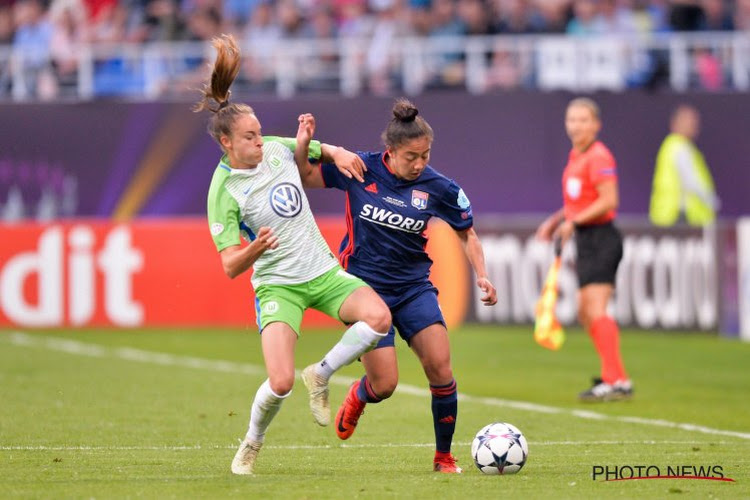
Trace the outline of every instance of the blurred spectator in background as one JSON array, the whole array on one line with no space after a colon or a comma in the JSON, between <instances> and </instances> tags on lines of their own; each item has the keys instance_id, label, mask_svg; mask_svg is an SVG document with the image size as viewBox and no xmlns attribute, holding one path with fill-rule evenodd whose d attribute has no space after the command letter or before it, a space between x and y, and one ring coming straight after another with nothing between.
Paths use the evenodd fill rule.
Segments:
<instances>
[{"instance_id":1,"label":"blurred spectator in background","mask_svg":"<svg viewBox=\"0 0 750 500\"><path fill-rule=\"evenodd\" d=\"M300 9L295 0L278 0L276 3L276 15L281 31L281 37L286 40L297 39L303 36L305 19Z\"/></svg>"},{"instance_id":2,"label":"blurred spectator in background","mask_svg":"<svg viewBox=\"0 0 750 500\"><path fill-rule=\"evenodd\" d=\"M670 133L663 142L657 154L649 214L652 222L660 226L672 226L682 219L695 226L704 226L714 223L721 202L716 194L712 177L704 158L694 142L700 131L700 115L694 107L687 105L680 105L674 112L671 119Z\"/></svg>"},{"instance_id":3,"label":"blurred spectator in background","mask_svg":"<svg viewBox=\"0 0 750 500\"><path fill-rule=\"evenodd\" d=\"M465 26L465 31L467 35L487 35L495 33L491 22L491 18L485 4L480 0L458 0L457 12L461 21Z\"/></svg>"},{"instance_id":4,"label":"blurred spectator in background","mask_svg":"<svg viewBox=\"0 0 750 500\"><path fill-rule=\"evenodd\" d=\"M736 0L735 13L733 17L733 21L734 29L737 30L750 32L750 0Z\"/></svg>"},{"instance_id":5,"label":"blurred spectator in background","mask_svg":"<svg viewBox=\"0 0 750 500\"><path fill-rule=\"evenodd\" d=\"M91 25L88 20L86 5L80 0L54 0L50 8L50 17L53 24L53 29L51 41L51 48L52 65L56 79L57 92L70 96L75 95L78 78L79 55L82 45L91 40L90 31Z\"/></svg>"},{"instance_id":6,"label":"blurred spectator in background","mask_svg":"<svg viewBox=\"0 0 750 500\"><path fill-rule=\"evenodd\" d=\"M706 31L726 31L734 29L732 17L726 8L723 0L701 0L701 4L703 13L699 26L700 29Z\"/></svg>"},{"instance_id":7,"label":"blurred spectator in background","mask_svg":"<svg viewBox=\"0 0 750 500\"><path fill-rule=\"evenodd\" d=\"M670 0L669 17L669 22L670 26L673 31L697 31L700 27L703 15L703 11L701 7L700 0Z\"/></svg>"},{"instance_id":8,"label":"blurred spectator in background","mask_svg":"<svg viewBox=\"0 0 750 500\"><path fill-rule=\"evenodd\" d=\"M309 58L309 63L299 69L305 76L307 82L303 85L306 90L326 90L331 91L337 89L339 73L339 56L334 47L323 44L317 52ZM301 36L315 42L334 40L338 35L337 27L332 10L329 6L322 4L311 8L309 15L309 21L305 24Z\"/></svg>"},{"instance_id":9,"label":"blurred spectator in background","mask_svg":"<svg viewBox=\"0 0 750 500\"><path fill-rule=\"evenodd\" d=\"M537 0L537 6L544 21L544 32L560 34L565 33L568 24L572 16L571 6L569 0Z\"/></svg>"},{"instance_id":10,"label":"blurred spectator in background","mask_svg":"<svg viewBox=\"0 0 750 500\"><path fill-rule=\"evenodd\" d=\"M172 41L181 39L184 31L184 21L180 15L179 6L176 0L142 0L143 10L143 32L144 41Z\"/></svg>"},{"instance_id":11,"label":"blurred spectator in background","mask_svg":"<svg viewBox=\"0 0 750 500\"><path fill-rule=\"evenodd\" d=\"M0 46L8 46L12 43L14 30L13 25L13 18L11 6L9 0L3 0L0 4ZM0 59L0 96L4 96L10 94L12 77L11 78L10 64L8 59Z\"/></svg>"},{"instance_id":12,"label":"blurred spectator in background","mask_svg":"<svg viewBox=\"0 0 750 500\"><path fill-rule=\"evenodd\" d=\"M410 28L411 35L417 37L422 38L430 35L432 30L436 25L436 18L434 9L438 6L436 3L429 0L408 0L407 5L408 20ZM456 17L454 0L448 0L452 10L451 14Z\"/></svg>"},{"instance_id":13,"label":"blurred spectator in background","mask_svg":"<svg viewBox=\"0 0 750 500\"><path fill-rule=\"evenodd\" d=\"M598 16L599 10L598 0L574 0L573 5L573 17L568 23L566 29L567 34L580 36L593 35L597 33L596 22Z\"/></svg>"},{"instance_id":14,"label":"blurred spectator in background","mask_svg":"<svg viewBox=\"0 0 750 500\"><path fill-rule=\"evenodd\" d=\"M408 29L403 16L399 16L399 9L398 0L370 0L370 7L376 14L373 26L373 34L366 53L366 68L368 76L368 83L370 91L375 95L388 95L393 88L395 79L392 73L394 68L399 62L394 56L393 44L397 43L397 39L407 35Z\"/></svg>"},{"instance_id":15,"label":"blurred spectator in background","mask_svg":"<svg viewBox=\"0 0 750 500\"><path fill-rule=\"evenodd\" d=\"M200 53L191 54L183 60L179 73L179 77L171 81L166 78L161 81L159 85L164 87L168 86L178 93L193 93L209 75L209 64L213 62L208 43L212 38L221 35L223 28L221 11L217 7L211 6L202 6L193 10L187 15L186 28L184 35L186 41L199 43L206 42L205 49Z\"/></svg>"},{"instance_id":16,"label":"blurred spectator in background","mask_svg":"<svg viewBox=\"0 0 750 500\"><path fill-rule=\"evenodd\" d=\"M493 4L494 26L494 30L500 34L527 34L543 32L545 27L545 23L541 14L533 8L529 0L494 0Z\"/></svg>"},{"instance_id":17,"label":"blurred spectator in background","mask_svg":"<svg viewBox=\"0 0 750 500\"><path fill-rule=\"evenodd\" d=\"M485 84L485 90L497 89L506 90L511 90L519 87L525 74L524 65L520 59L518 54L510 50L503 44L497 43L491 57L491 61L488 69Z\"/></svg>"},{"instance_id":18,"label":"blurred spectator in background","mask_svg":"<svg viewBox=\"0 0 750 500\"><path fill-rule=\"evenodd\" d=\"M223 0L223 16L228 22L227 28L231 31L240 31L247 23L250 19L253 12L259 4L261 0Z\"/></svg>"},{"instance_id":19,"label":"blurred spectator in background","mask_svg":"<svg viewBox=\"0 0 750 500\"><path fill-rule=\"evenodd\" d=\"M420 33L427 33L429 37L446 47L445 51L430 58L430 66L428 70L429 87L436 88L454 87L463 84L465 75L464 57L460 50L452 52L447 47L452 46L451 41L464 36L466 32L466 26L458 17L456 0L432 0L429 10L425 7L419 10L424 21L424 27Z\"/></svg>"},{"instance_id":20,"label":"blurred spectator in background","mask_svg":"<svg viewBox=\"0 0 750 500\"><path fill-rule=\"evenodd\" d=\"M599 34L624 35L632 35L638 32L638 28L632 8L628 5L625 5L617 0L599 0L600 4L599 14L596 20L596 26L595 31Z\"/></svg>"},{"instance_id":21,"label":"blurred spectator in background","mask_svg":"<svg viewBox=\"0 0 750 500\"><path fill-rule=\"evenodd\" d=\"M275 18L275 11L271 0L262 0L255 9L246 28L244 36L249 50L243 54L243 75L254 89L271 87L274 73L273 60L273 54L282 35L282 30Z\"/></svg>"},{"instance_id":22,"label":"blurred spectator in background","mask_svg":"<svg viewBox=\"0 0 750 500\"><path fill-rule=\"evenodd\" d=\"M646 35L650 33L664 32L669 30L667 18L667 6L660 0L633 0L630 6L632 13L636 31L642 35Z\"/></svg>"},{"instance_id":23,"label":"blurred spectator in background","mask_svg":"<svg viewBox=\"0 0 750 500\"><path fill-rule=\"evenodd\" d=\"M344 38L353 37L366 37L371 35L373 27L373 20L371 14L368 12L366 0L333 0L333 4L337 18L339 35Z\"/></svg>"},{"instance_id":24,"label":"blurred spectator in background","mask_svg":"<svg viewBox=\"0 0 750 500\"><path fill-rule=\"evenodd\" d=\"M13 91L16 98L35 97L41 99L48 99L54 97L55 91L55 81L50 62L50 44L52 39L53 27L49 20L44 7L39 0L20 0L14 6L14 17L16 29L12 45L14 51L13 55L12 64L19 70L20 80L14 84Z\"/></svg>"},{"instance_id":25,"label":"blurred spectator in background","mask_svg":"<svg viewBox=\"0 0 750 500\"><path fill-rule=\"evenodd\" d=\"M694 48L693 55L693 62L695 78L691 85L702 90L715 91L721 90L724 86L724 77L721 62L713 50L704 47Z\"/></svg>"},{"instance_id":26,"label":"blurred spectator in background","mask_svg":"<svg viewBox=\"0 0 750 500\"><path fill-rule=\"evenodd\" d=\"M116 4L111 5L107 5L100 10L97 16L92 19L91 34L92 42L101 44L120 43L125 41L128 28L129 12L127 8L124 4Z\"/></svg>"},{"instance_id":27,"label":"blurred spectator in background","mask_svg":"<svg viewBox=\"0 0 750 500\"><path fill-rule=\"evenodd\" d=\"M0 1L0 45L6 45L12 43L14 30L12 6L10 2L4 3Z\"/></svg>"},{"instance_id":28,"label":"blurred spectator in background","mask_svg":"<svg viewBox=\"0 0 750 500\"><path fill-rule=\"evenodd\" d=\"M427 18L431 21L429 28L429 36L436 38L442 37L463 36L466 32L466 28L459 18L457 12L455 0L433 0L431 3L430 17Z\"/></svg>"}]
</instances>

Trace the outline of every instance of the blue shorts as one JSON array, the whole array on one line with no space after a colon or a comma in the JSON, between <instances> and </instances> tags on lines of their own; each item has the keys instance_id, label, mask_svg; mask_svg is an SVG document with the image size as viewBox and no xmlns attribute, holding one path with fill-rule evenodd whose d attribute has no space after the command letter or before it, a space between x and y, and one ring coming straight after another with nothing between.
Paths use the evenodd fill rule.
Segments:
<instances>
[{"instance_id":1,"label":"blue shorts","mask_svg":"<svg viewBox=\"0 0 750 500\"><path fill-rule=\"evenodd\" d=\"M409 344L412 337L417 333L435 323L442 323L445 327L445 322L437 300L438 291L429 281L422 284L408 286L387 290L374 288L390 309L392 316L393 324L390 329L387 336L380 340L375 348L395 346L395 329L398 329L399 335Z\"/></svg>"}]
</instances>

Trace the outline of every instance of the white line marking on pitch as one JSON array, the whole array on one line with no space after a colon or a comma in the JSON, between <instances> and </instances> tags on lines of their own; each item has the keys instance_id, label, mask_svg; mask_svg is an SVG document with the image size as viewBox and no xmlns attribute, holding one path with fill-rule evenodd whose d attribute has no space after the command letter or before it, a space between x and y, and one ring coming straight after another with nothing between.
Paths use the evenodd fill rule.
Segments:
<instances>
[{"instance_id":1,"label":"white line marking on pitch","mask_svg":"<svg viewBox=\"0 0 750 500\"><path fill-rule=\"evenodd\" d=\"M43 445L33 446L9 445L0 447L0 451L136 451L140 450L152 451L214 450L235 449L237 445L212 445L138 446L49 446ZM391 443L369 444L348 444L343 443L336 445L265 445L264 449L298 450L303 449L335 449L342 448L353 449L376 448L433 448L435 443ZM537 446L578 446L601 445L662 445L666 444L681 445L701 445L706 443L701 441L657 441L645 440L643 441L544 441L540 442L530 441L530 445ZM469 446L471 442L453 442L457 446ZM717 445L729 444L728 442L722 441L711 443Z\"/></svg>"},{"instance_id":2,"label":"white line marking on pitch","mask_svg":"<svg viewBox=\"0 0 750 500\"><path fill-rule=\"evenodd\" d=\"M11 332L6 335L0 335L0 339L5 339L13 345L48 349L73 354L101 358L117 358L130 361L154 364L165 366L176 366L217 371L235 374L240 373L264 376L266 371L261 367L256 365L220 360L215 360L148 351L129 347L111 348L89 343L54 337L43 337L17 332ZM528 402L486 397L480 397L459 393L459 399L464 402L477 403L489 406L508 408L538 413L570 415L579 418L603 421L611 421L677 429L690 432L733 437L750 440L750 433L710 428L700 425L631 416L612 416L592 411L549 406ZM421 397L430 397L430 391L412 385L399 383L398 392ZM334 375L330 383L347 387L351 384L352 379Z\"/></svg>"}]
</instances>

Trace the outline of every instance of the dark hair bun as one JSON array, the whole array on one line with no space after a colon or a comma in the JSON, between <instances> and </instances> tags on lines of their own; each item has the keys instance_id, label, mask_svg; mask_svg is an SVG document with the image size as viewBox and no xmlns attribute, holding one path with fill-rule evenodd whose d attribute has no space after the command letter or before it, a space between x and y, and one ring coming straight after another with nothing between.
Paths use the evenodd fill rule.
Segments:
<instances>
[{"instance_id":1,"label":"dark hair bun","mask_svg":"<svg viewBox=\"0 0 750 500\"><path fill-rule=\"evenodd\" d=\"M411 102L406 99L400 99L395 102L392 112L396 120L403 122L413 122L416 118L419 113L418 109Z\"/></svg>"}]
</instances>

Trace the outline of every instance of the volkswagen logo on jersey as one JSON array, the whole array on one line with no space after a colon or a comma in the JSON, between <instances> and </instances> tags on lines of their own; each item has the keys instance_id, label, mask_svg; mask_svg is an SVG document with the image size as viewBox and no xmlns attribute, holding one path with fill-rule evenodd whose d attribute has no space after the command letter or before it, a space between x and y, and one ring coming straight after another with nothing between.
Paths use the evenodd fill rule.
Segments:
<instances>
[{"instance_id":1,"label":"volkswagen logo on jersey","mask_svg":"<svg viewBox=\"0 0 750 500\"><path fill-rule=\"evenodd\" d=\"M270 203L275 213L280 216L286 218L291 218L299 214L302 208L302 197L298 188L293 184L284 182L277 185L272 188L270 195Z\"/></svg>"}]
</instances>

